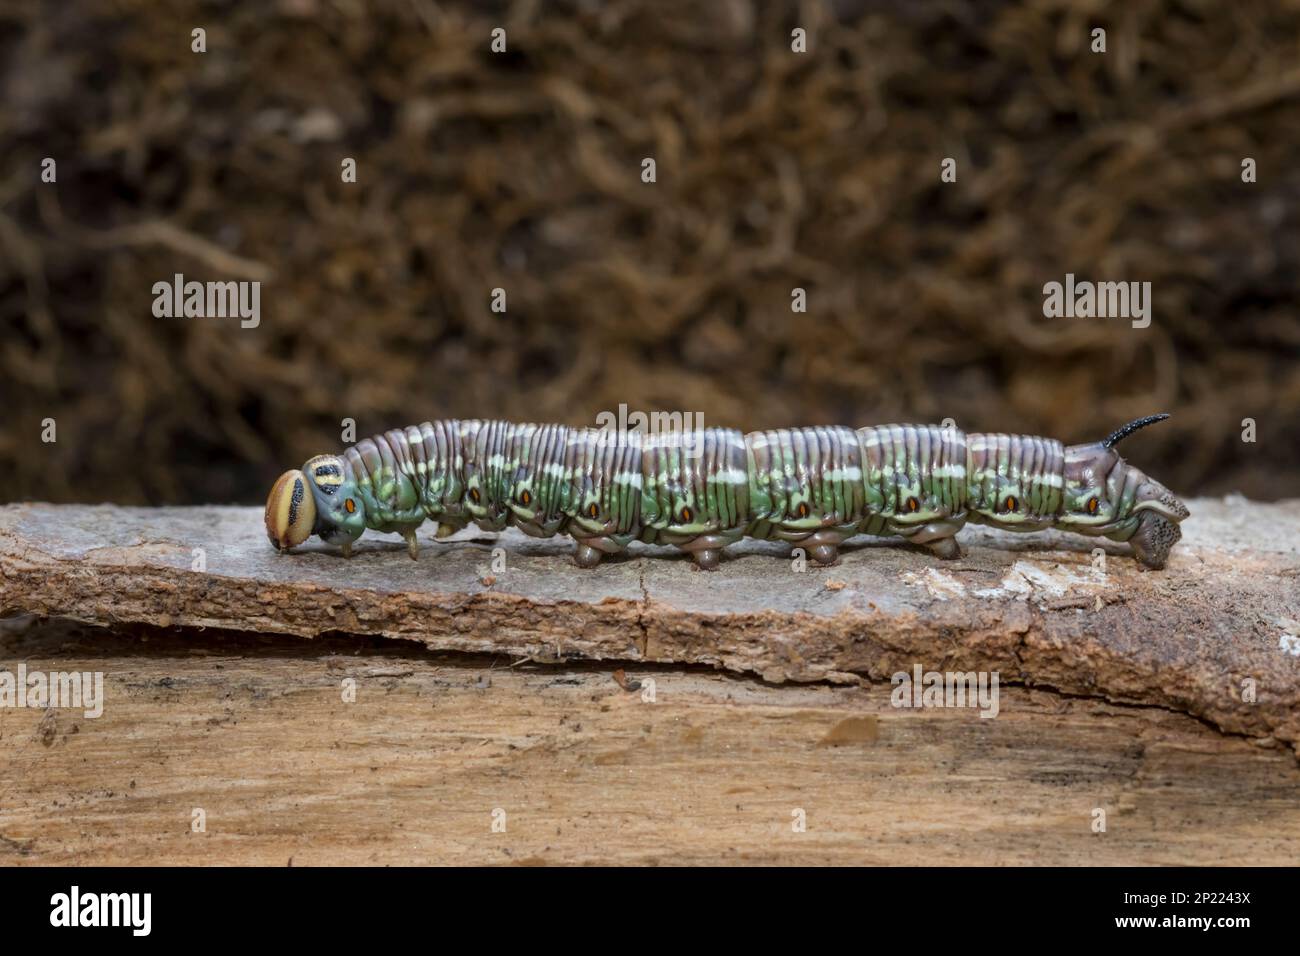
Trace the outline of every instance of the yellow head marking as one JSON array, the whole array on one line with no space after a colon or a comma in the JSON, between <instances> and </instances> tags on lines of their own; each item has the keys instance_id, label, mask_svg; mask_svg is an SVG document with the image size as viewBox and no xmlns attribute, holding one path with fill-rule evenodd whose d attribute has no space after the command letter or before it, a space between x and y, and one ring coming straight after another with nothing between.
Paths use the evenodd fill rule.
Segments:
<instances>
[{"instance_id":1,"label":"yellow head marking","mask_svg":"<svg viewBox=\"0 0 1300 956\"><path fill-rule=\"evenodd\" d=\"M302 471L292 470L283 474L274 484L268 497L264 518L268 537L277 549L286 550L297 546L309 537L316 520L316 510L315 501L306 483L307 479Z\"/></svg>"},{"instance_id":2,"label":"yellow head marking","mask_svg":"<svg viewBox=\"0 0 1300 956\"><path fill-rule=\"evenodd\" d=\"M344 479L339 457L327 455L320 455L309 460L303 467L314 483L328 493L332 493L333 489L342 484Z\"/></svg>"}]
</instances>

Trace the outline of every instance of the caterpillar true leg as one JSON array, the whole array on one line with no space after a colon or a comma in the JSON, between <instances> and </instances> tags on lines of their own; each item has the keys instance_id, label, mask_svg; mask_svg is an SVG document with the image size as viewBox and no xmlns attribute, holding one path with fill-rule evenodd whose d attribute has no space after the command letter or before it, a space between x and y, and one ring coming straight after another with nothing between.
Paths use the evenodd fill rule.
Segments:
<instances>
[{"instance_id":1,"label":"caterpillar true leg","mask_svg":"<svg viewBox=\"0 0 1300 956\"><path fill-rule=\"evenodd\" d=\"M402 534L406 542L408 548L408 552L412 560L418 560L419 548L415 530L413 528L404 531Z\"/></svg>"},{"instance_id":2,"label":"caterpillar true leg","mask_svg":"<svg viewBox=\"0 0 1300 956\"><path fill-rule=\"evenodd\" d=\"M541 538L565 532L576 539L575 561L594 568L605 554L622 551L632 539L677 546L692 553L699 568L716 569L726 546L744 536L790 541L822 565L836 562L842 542L857 533L901 536L948 560L961 554L955 535L967 520L1008 530L1033 531L1049 527L1131 543L1134 556L1144 567L1163 568L1189 511L1167 488L1121 458L1114 447L1128 435L1167 416L1151 416L1125 425L1102 441L1066 447L1054 439L1010 434L969 434L939 426L887 425L862 428L820 427L752 432L713 428L687 433L611 435L599 430L494 421L440 420L366 439L339 455L320 455L277 479L268 498L265 519L267 536L281 552L296 547L314 533L346 554L366 528L403 535L413 559L419 552L414 530L423 520L436 520L440 539L472 522L488 531L513 526Z\"/></svg>"}]
</instances>

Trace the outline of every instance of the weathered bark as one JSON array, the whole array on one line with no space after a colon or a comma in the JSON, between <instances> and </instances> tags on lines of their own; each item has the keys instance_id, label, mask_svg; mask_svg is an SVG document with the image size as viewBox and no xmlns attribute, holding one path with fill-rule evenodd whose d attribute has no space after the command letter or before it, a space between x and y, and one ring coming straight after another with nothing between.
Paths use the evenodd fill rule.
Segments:
<instances>
[{"instance_id":1,"label":"weathered bark","mask_svg":"<svg viewBox=\"0 0 1300 956\"><path fill-rule=\"evenodd\" d=\"M302 554L277 556L264 539L260 509L233 507L147 509L29 505L0 508L0 607L101 623L122 622L226 628L311 637L337 631L410 639L441 649L504 654L541 661L581 658L642 662L700 663L759 675L770 682L885 680L899 670L998 671L1003 683L1167 708L1196 716L1227 732L1300 745L1300 501L1269 504L1200 499L1165 572L1144 572L1128 557L1125 545L1108 545L1104 572L1093 567L1092 541L1057 535L1016 536L975 528L963 532L964 558L947 563L892 541L865 539L846 548L839 566L795 573L785 547L746 541L713 573L698 572L673 551L651 548L587 572L573 566L568 538L539 541L511 533L499 539L470 530L444 542L423 535L421 560L412 563L398 538L367 535L349 561L322 546L308 545ZM505 570L492 570L495 547L504 548ZM207 569L193 570L200 550Z\"/></svg>"},{"instance_id":2,"label":"weathered bark","mask_svg":"<svg viewBox=\"0 0 1300 956\"><path fill-rule=\"evenodd\" d=\"M973 709L895 709L889 685L769 684L696 668L629 663L621 687L611 664L511 665L507 658L430 653L416 644L348 636L306 641L229 632L0 622L0 665L105 673L103 716L88 719L75 710L0 709L0 865L92 864L307 865L611 863L1292 865L1300 856L1300 769L1292 753L1223 734L1185 715L1015 687L1002 688L999 717L982 720ZM196 809L203 812L203 832L193 831Z\"/></svg>"}]
</instances>

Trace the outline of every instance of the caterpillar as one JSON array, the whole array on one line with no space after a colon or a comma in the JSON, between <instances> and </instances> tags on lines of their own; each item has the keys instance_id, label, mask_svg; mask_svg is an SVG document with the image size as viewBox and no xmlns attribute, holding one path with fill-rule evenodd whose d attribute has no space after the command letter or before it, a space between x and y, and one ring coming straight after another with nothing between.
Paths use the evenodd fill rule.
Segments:
<instances>
[{"instance_id":1,"label":"caterpillar","mask_svg":"<svg viewBox=\"0 0 1300 956\"><path fill-rule=\"evenodd\" d=\"M313 533L350 556L352 543L367 529L402 534L414 559L418 554L415 529L426 520L436 521L442 538L470 524L493 531L512 526L539 538L565 533L576 540L576 563L589 569L634 541L674 545L692 554L699 568L715 570L725 547L745 537L792 542L820 565L835 563L841 543L858 534L899 536L947 560L961 556L955 535L968 521L1014 531L1050 528L1130 543L1135 559L1150 569L1163 568L1189 511L1167 488L1121 458L1114 447L1131 433L1169 416L1161 414L1130 421L1101 441L1066 447L1053 438L999 433L964 433L954 427L894 424L861 428L823 426L742 433L725 427L655 434L488 420L438 420L364 439L339 455L319 455L277 479L268 497L264 520L270 541L281 552L298 546Z\"/></svg>"}]
</instances>

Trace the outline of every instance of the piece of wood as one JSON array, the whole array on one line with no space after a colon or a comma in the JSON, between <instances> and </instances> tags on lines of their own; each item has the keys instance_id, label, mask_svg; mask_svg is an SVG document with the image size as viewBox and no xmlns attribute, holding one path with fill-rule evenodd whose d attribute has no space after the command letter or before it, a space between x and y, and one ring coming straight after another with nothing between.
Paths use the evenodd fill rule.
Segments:
<instances>
[{"instance_id":1,"label":"piece of wood","mask_svg":"<svg viewBox=\"0 0 1300 956\"><path fill-rule=\"evenodd\" d=\"M0 508L0 607L85 620L228 628L311 637L337 631L417 640L433 648L553 661L578 658L711 665L777 682L884 680L919 665L926 671L998 672L1002 682L1115 701L1158 706L1197 716L1226 732L1300 745L1300 500L1270 504L1198 499L1166 571L1142 571L1122 546L1057 534L1019 536L976 527L962 533L966 556L950 563L888 539L856 538L837 567L798 572L786 546L751 540L733 548L718 572L697 572L686 557L668 549L645 548L589 571L573 566L567 537L540 541L511 532L499 538L470 530L443 542L424 534L420 561L412 562L398 536L366 535L350 560L316 542L291 555L276 554L265 540L260 509L228 507L158 509L25 505ZM1091 549L1105 547L1104 570Z\"/></svg>"},{"instance_id":2,"label":"piece of wood","mask_svg":"<svg viewBox=\"0 0 1300 956\"><path fill-rule=\"evenodd\" d=\"M0 709L0 865L97 864L843 864L1293 864L1300 856L1300 767L1286 749L1261 747L1165 709L1119 705L1015 687L1002 689L999 717L982 720L974 710L893 708L890 685L766 684L753 678L672 666L626 665L621 688L610 664L510 665L508 659L429 652L414 643L362 638L265 638L244 633L21 623L0 628L0 666L103 672L106 704L98 719L67 710ZM192 831L196 808L204 813L204 832ZM344 702L345 681L355 682L355 701Z\"/></svg>"}]
</instances>

